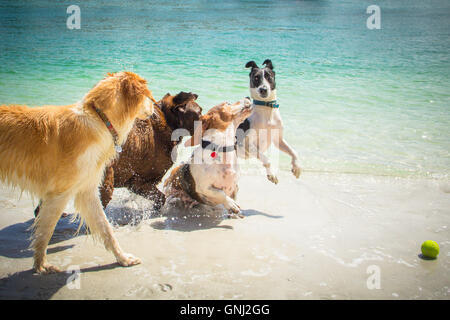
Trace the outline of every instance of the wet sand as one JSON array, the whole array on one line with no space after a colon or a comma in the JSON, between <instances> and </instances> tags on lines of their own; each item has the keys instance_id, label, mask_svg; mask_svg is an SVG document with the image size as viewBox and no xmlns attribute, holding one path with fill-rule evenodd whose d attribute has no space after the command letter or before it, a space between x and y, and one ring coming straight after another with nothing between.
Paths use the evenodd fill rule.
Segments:
<instances>
[{"instance_id":1,"label":"wet sand","mask_svg":"<svg viewBox=\"0 0 450 320\"><path fill-rule=\"evenodd\" d=\"M63 269L80 268L81 272L77 281L67 283L73 276L66 272L41 276L32 273L32 252L28 248L34 206L31 198L0 186L0 298L39 299L450 299L450 181L306 173L297 181L289 173L282 173L278 185L273 185L262 176L245 176L241 178L238 200L245 215L244 219L223 219L221 212L202 217L157 217L150 212L151 203L122 189L117 190L106 212L115 225L130 224L116 227L116 234L124 250L142 258L143 264L128 268L122 268L116 264L113 255L86 235L73 236L78 224L70 223L70 217L61 219L49 247L49 261ZM436 240L440 245L441 251L437 260L424 260L419 257L421 243L428 239ZM367 283L369 276L368 269L379 271L380 289L369 289ZM73 207L68 207L66 212L73 212Z\"/></svg>"}]
</instances>

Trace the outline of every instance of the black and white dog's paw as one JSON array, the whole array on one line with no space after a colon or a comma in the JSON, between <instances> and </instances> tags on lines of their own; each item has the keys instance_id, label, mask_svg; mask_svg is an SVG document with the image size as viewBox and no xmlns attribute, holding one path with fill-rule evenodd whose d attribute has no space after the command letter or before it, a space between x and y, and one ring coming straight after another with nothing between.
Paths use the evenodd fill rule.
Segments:
<instances>
[{"instance_id":1,"label":"black and white dog's paw","mask_svg":"<svg viewBox=\"0 0 450 320\"><path fill-rule=\"evenodd\" d=\"M272 174L268 174L267 176L268 180L275 184L278 184L278 180L277 176L276 176Z\"/></svg>"},{"instance_id":2,"label":"black and white dog's paw","mask_svg":"<svg viewBox=\"0 0 450 320\"><path fill-rule=\"evenodd\" d=\"M298 179L301 174L301 170L302 171L299 165L296 162L292 164L292 168L291 171L297 179Z\"/></svg>"}]
</instances>

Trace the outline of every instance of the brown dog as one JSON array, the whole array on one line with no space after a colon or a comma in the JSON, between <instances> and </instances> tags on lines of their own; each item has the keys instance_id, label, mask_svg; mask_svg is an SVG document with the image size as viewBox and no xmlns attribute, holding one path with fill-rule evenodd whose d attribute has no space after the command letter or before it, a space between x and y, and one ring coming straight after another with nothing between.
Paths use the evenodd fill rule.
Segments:
<instances>
[{"instance_id":1,"label":"brown dog","mask_svg":"<svg viewBox=\"0 0 450 320\"><path fill-rule=\"evenodd\" d=\"M115 187L124 187L133 192L154 201L156 208L162 206L165 201L164 194L159 191L156 186L173 163L171 156L172 149L180 141L171 141L172 132L177 129L186 129L192 137L194 133L194 122L200 119L202 109L196 102L197 94L181 92L174 96L167 94L157 103L152 117L144 120L137 120L127 139L119 158L114 161L106 170L105 178L100 188L102 202L104 209L111 199Z\"/></svg>"},{"instance_id":2,"label":"brown dog","mask_svg":"<svg viewBox=\"0 0 450 320\"><path fill-rule=\"evenodd\" d=\"M98 194L98 187L101 181L105 167L116 155L116 151L124 142L137 116L144 118L151 114L153 97L147 87L146 80L131 72L120 72L109 75L88 92L80 103L66 106L48 106L36 108L30 108L22 106L0 106L0 180L10 185L26 190L42 199L40 214L34 222L34 232L32 246L34 250L34 268L39 273L55 272L60 270L47 262L46 255L47 246L63 210L70 199L74 197L75 206L91 233L103 242L106 248L113 252L118 262L124 267L140 263L139 259L122 251L104 214Z\"/></svg>"}]
</instances>

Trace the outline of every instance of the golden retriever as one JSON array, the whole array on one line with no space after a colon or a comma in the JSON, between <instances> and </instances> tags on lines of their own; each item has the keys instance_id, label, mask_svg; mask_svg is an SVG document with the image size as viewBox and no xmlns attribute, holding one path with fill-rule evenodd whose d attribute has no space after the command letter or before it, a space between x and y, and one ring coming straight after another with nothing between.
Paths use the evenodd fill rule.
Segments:
<instances>
[{"instance_id":1,"label":"golden retriever","mask_svg":"<svg viewBox=\"0 0 450 320\"><path fill-rule=\"evenodd\" d=\"M152 113L154 100L148 87L146 80L131 72L119 72L114 74L110 74L87 93L81 102L66 106L48 106L32 108L24 106L0 106L0 180L10 185L28 191L42 200L40 213L33 226L34 230L32 245L34 252L34 269L39 273L59 272L58 268L48 263L46 256L47 246L56 225L68 201L74 197L76 209L92 235L103 242L107 250L111 250L121 266L129 266L141 263L139 259L122 251L105 216L98 194L98 187L101 182L105 166L116 157L116 148L124 143L137 117L144 118ZM115 130L115 134L107 128L107 119Z\"/></svg>"}]
</instances>

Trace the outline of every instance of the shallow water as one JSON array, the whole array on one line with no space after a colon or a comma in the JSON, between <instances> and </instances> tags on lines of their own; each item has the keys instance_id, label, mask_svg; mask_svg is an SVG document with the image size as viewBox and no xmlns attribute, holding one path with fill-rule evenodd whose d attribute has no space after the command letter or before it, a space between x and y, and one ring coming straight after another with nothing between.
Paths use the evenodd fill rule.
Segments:
<instances>
[{"instance_id":1,"label":"shallow water","mask_svg":"<svg viewBox=\"0 0 450 320\"><path fill-rule=\"evenodd\" d=\"M308 171L448 178L450 171L449 53L450 45L450 2L444 0L422 1L378 1L381 11L381 30L367 30L366 25L368 1L222 1L213 3L204 1L137 1L132 5L118 1L84 1L81 6L81 30L66 29L67 4L50 1L0 1L0 103L15 103L32 105L72 103L80 99L107 72L129 69L147 77L156 98L168 92L191 91L199 94L199 102L206 109L224 100L235 101L248 94L248 70L243 67L247 61L254 60L259 64L266 58L272 59L277 72L278 98L286 128L287 139L299 153L303 168ZM289 158L282 155L279 162L282 168L289 169Z\"/></svg>"}]
</instances>

